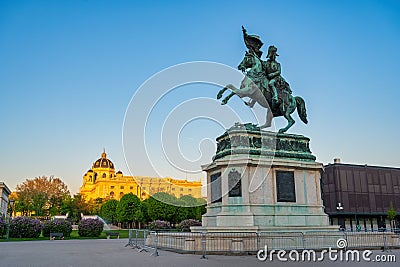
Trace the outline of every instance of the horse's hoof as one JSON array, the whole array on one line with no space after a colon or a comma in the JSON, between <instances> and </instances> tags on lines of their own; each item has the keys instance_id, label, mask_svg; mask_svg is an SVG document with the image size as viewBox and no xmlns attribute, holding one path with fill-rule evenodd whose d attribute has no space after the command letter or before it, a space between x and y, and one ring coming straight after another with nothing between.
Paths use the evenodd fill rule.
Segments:
<instances>
[{"instance_id":1,"label":"horse's hoof","mask_svg":"<svg viewBox=\"0 0 400 267\"><path fill-rule=\"evenodd\" d=\"M224 105L228 103L226 101L222 101L221 104L222 105Z\"/></svg>"},{"instance_id":2,"label":"horse's hoof","mask_svg":"<svg viewBox=\"0 0 400 267\"><path fill-rule=\"evenodd\" d=\"M248 107L253 108L254 106L254 104L252 104L249 102L244 101L245 105L250 106Z\"/></svg>"},{"instance_id":3,"label":"horse's hoof","mask_svg":"<svg viewBox=\"0 0 400 267\"><path fill-rule=\"evenodd\" d=\"M260 126L257 126L261 129L263 129L271 127L271 124L267 125L269 124L264 124Z\"/></svg>"},{"instance_id":4,"label":"horse's hoof","mask_svg":"<svg viewBox=\"0 0 400 267\"><path fill-rule=\"evenodd\" d=\"M281 129L277 132L281 133L285 133L287 131L285 129Z\"/></svg>"},{"instance_id":5,"label":"horse's hoof","mask_svg":"<svg viewBox=\"0 0 400 267\"><path fill-rule=\"evenodd\" d=\"M222 96L222 94L220 93L217 94L217 99L220 99Z\"/></svg>"}]
</instances>

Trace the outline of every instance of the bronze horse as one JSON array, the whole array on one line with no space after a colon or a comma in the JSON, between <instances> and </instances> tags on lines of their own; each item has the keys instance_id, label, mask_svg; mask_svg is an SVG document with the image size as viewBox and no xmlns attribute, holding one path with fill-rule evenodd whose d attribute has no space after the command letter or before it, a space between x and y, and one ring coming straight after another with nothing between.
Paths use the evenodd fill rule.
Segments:
<instances>
[{"instance_id":1,"label":"bronze horse","mask_svg":"<svg viewBox=\"0 0 400 267\"><path fill-rule=\"evenodd\" d=\"M236 94L241 98L248 97L253 100L250 102L244 102L251 107L253 106L255 102L268 109L265 123L259 127L263 129L271 126L272 118L275 117L284 116L288 122L287 126L279 130L279 133L285 133L295 122L291 115L297 107L298 114L301 120L306 124L308 124L305 104L304 100L298 96L294 97L283 88L286 84L282 84L278 89L278 101L272 101L272 93L268 85L268 81L266 73L263 66L263 62L253 51L247 51L244 58L237 68L246 74L245 78L241 81L240 90L231 84L227 85L218 92L217 99L222 98L224 92L229 88L232 92L222 100L222 105L226 104L232 96Z\"/></svg>"}]
</instances>

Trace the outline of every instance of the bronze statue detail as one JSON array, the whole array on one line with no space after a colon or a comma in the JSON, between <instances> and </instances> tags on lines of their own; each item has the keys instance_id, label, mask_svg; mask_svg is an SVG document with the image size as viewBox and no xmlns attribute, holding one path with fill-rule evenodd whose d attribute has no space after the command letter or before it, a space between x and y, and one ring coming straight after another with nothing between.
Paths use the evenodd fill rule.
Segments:
<instances>
[{"instance_id":1,"label":"bronze statue detail","mask_svg":"<svg viewBox=\"0 0 400 267\"><path fill-rule=\"evenodd\" d=\"M277 53L277 48L274 46L269 46L268 50L267 61L261 60L262 51L260 49L263 43L257 35L248 35L246 29L242 26L244 40L245 44L248 49L245 54L244 58L237 68L246 75L243 80L239 89L230 84L221 89L217 95L217 99L222 98L224 92L229 88L232 92L222 100L222 105L226 104L232 96L236 94L241 98L245 97L249 97L250 101L244 103L252 108L256 102L262 106L268 109L265 124L258 127L262 128L266 128L271 126L272 118L275 117L284 116L288 122L287 126L279 130L280 133L286 132L295 122L291 115L297 108L298 114L300 118L304 123L308 124L305 104L304 100L298 96L292 96L292 91L289 85L281 75L281 65L276 61Z\"/></svg>"}]
</instances>

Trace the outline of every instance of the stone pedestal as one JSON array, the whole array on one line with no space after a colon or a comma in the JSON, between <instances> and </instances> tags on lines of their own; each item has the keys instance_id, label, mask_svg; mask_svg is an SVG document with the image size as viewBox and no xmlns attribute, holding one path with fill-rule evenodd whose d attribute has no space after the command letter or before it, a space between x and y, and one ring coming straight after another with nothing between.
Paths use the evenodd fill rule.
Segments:
<instances>
[{"instance_id":1,"label":"stone pedestal","mask_svg":"<svg viewBox=\"0 0 400 267\"><path fill-rule=\"evenodd\" d=\"M207 172L207 213L202 216L203 227L193 227L192 231L220 231L230 232L235 231L246 232L279 230L284 231L337 230L337 226L330 226L328 216L324 213L320 185L322 165L316 161L309 148L309 138L300 135L286 134L280 134L260 130L252 125L246 125L236 124L221 136L217 138L218 146L212 163L201 167Z\"/></svg>"}]
</instances>

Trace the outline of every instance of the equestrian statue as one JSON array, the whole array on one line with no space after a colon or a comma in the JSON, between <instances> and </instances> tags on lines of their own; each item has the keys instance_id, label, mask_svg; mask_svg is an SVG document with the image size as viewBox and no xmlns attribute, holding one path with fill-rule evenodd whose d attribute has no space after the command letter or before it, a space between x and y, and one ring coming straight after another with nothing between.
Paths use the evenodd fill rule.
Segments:
<instances>
[{"instance_id":1,"label":"equestrian statue","mask_svg":"<svg viewBox=\"0 0 400 267\"><path fill-rule=\"evenodd\" d=\"M281 116L285 117L288 123L285 127L279 130L279 133L285 133L295 122L291 115L296 109L301 120L306 124L308 123L306 111L305 102L301 97L292 95L292 91L289 85L281 75L281 65L276 61L277 53L277 48L272 45L268 47L267 61L261 60L262 52L260 49L263 44L259 36L247 34L246 29L242 26L243 35L245 44L248 49L245 54L244 58L237 68L246 75L242 81L239 89L231 84L227 85L218 92L217 99L222 98L224 92L229 88L232 92L223 99L221 104L225 105L234 94L242 98L247 97L251 100L244 103L250 107L253 107L257 103L268 110L265 124L259 126L260 130L271 126L272 118Z\"/></svg>"}]
</instances>

